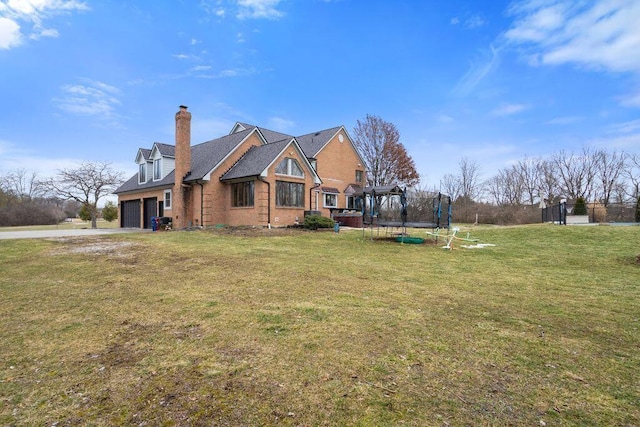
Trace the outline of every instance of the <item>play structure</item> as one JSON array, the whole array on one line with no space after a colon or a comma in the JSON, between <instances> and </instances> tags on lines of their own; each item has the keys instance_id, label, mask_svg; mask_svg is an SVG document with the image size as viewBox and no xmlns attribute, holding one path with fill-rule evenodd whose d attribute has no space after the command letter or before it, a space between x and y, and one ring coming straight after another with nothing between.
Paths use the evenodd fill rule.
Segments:
<instances>
[{"instance_id":1,"label":"play structure","mask_svg":"<svg viewBox=\"0 0 640 427\"><path fill-rule=\"evenodd\" d=\"M361 192L362 204L363 236L368 227L372 240L376 229L378 238L384 229L384 237L395 237L400 243L423 243L425 239L408 236L407 229L433 229L436 240L440 229L449 229L452 217L452 206L450 197L439 193L433 197L408 199L407 191L397 185L384 186L367 187Z\"/></svg>"}]
</instances>

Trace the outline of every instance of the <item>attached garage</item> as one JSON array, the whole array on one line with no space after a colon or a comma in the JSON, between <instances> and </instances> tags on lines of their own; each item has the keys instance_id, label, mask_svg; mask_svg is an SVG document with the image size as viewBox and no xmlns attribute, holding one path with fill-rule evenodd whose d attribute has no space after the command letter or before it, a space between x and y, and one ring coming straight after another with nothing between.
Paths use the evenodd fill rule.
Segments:
<instances>
[{"instance_id":1,"label":"attached garage","mask_svg":"<svg viewBox=\"0 0 640 427\"><path fill-rule=\"evenodd\" d=\"M132 200L130 201L121 201L121 227L128 228L141 228L141 204L140 200Z\"/></svg>"}]
</instances>

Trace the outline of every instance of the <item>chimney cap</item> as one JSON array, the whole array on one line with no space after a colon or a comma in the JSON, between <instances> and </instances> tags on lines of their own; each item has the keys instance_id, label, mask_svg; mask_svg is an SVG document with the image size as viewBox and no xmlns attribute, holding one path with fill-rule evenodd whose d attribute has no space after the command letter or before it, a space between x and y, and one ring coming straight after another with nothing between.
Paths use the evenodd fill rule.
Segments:
<instances>
[{"instance_id":1,"label":"chimney cap","mask_svg":"<svg viewBox=\"0 0 640 427\"><path fill-rule=\"evenodd\" d=\"M187 110L188 107L184 105L181 105L179 106L180 110Z\"/></svg>"}]
</instances>

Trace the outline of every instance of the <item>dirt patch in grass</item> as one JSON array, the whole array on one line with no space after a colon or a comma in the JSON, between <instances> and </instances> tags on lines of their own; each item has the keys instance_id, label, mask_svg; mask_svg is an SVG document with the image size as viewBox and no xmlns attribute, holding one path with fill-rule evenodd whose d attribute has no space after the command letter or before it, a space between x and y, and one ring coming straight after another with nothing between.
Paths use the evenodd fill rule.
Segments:
<instances>
[{"instance_id":1,"label":"dirt patch in grass","mask_svg":"<svg viewBox=\"0 0 640 427\"><path fill-rule=\"evenodd\" d=\"M49 239L63 244L55 248L50 254L54 255L83 254L108 255L118 255L123 256L131 251L135 248L136 244L129 241L119 241L110 239L78 237L79 238L63 238Z\"/></svg>"}]
</instances>

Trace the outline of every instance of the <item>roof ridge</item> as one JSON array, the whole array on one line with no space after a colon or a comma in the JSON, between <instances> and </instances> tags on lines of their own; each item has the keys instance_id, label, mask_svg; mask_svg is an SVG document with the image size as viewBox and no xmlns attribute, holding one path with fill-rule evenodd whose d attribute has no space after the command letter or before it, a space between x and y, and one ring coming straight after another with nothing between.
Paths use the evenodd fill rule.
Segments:
<instances>
[{"instance_id":1,"label":"roof ridge","mask_svg":"<svg viewBox=\"0 0 640 427\"><path fill-rule=\"evenodd\" d=\"M239 134L243 132L247 132L253 130L251 129L244 129L246 130L239 131L232 134L225 135L212 139L199 143L192 145L191 144L191 148L197 147L206 144L221 140L225 138L234 136Z\"/></svg>"},{"instance_id":2,"label":"roof ridge","mask_svg":"<svg viewBox=\"0 0 640 427\"><path fill-rule=\"evenodd\" d=\"M307 133L297 136L298 137L302 137L310 135L315 135L319 134L323 132L329 131L334 129L338 129L344 127L341 125L337 125L339 126L336 126L328 128L315 131Z\"/></svg>"}]
</instances>

